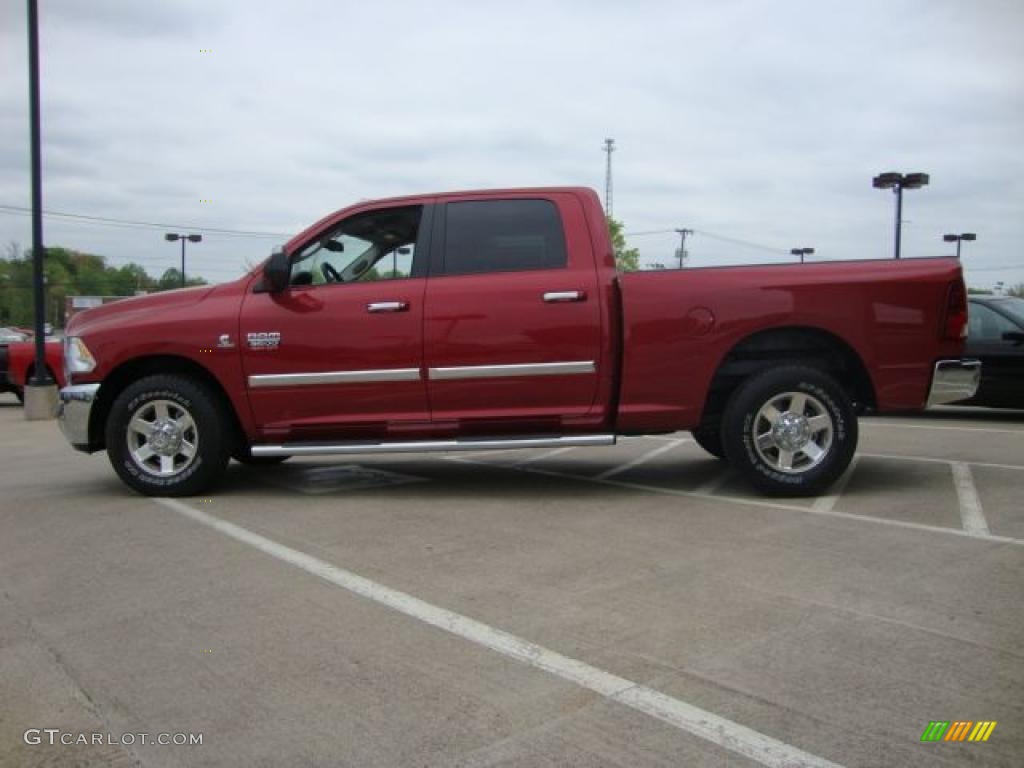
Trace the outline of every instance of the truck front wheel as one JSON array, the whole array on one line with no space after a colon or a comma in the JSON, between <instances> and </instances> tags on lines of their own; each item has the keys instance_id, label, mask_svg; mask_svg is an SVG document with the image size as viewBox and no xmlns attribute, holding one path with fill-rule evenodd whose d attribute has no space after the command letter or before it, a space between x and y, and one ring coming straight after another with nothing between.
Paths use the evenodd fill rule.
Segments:
<instances>
[{"instance_id":1,"label":"truck front wheel","mask_svg":"<svg viewBox=\"0 0 1024 768\"><path fill-rule=\"evenodd\" d=\"M154 375L135 381L119 394L112 405L106 424L106 441L108 456L115 471L128 486L146 496L190 496L206 490L222 476L229 457L230 426L226 424L213 394L200 382L179 375Z\"/></svg>"},{"instance_id":2,"label":"truck front wheel","mask_svg":"<svg viewBox=\"0 0 1024 768\"><path fill-rule=\"evenodd\" d=\"M851 402L842 388L824 372L806 366L790 365L765 371L748 379L733 394L723 416L722 437L726 457L758 490L771 495L808 496L822 492L838 479L848 466L855 452L858 434L856 417Z\"/></svg>"}]
</instances>

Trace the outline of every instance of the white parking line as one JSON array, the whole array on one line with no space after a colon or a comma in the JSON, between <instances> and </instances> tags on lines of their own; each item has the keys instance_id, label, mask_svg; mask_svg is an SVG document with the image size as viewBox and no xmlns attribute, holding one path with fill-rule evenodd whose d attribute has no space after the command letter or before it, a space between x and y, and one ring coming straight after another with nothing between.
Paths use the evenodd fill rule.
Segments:
<instances>
[{"instance_id":1,"label":"white parking line","mask_svg":"<svg viewBox=\"0 0 1024 768\"><path fill-rule=\"evenodd\" d=\"M855 455L852 459L845 472L836 482L831 489L831 493L822 496L816 499L812 506L813 511L818 512L831 512L840 498L855 470L859 460L859 456Z\"/></svg>"},{"instance_id":2,"label":"white parking line","mask_svg":"<svg viewBox=\"0 0 1024 768\"><path fill-rule=\"evenodd\" d=\"M727 466L723 466L720 472L709 480L695 489L694 493L706 495L713 495L725 482L732 474Z\"/></svg>"},{"instance_id":3,"label":"white parking line","mask_svg":"<svg viewBox=\"0 0 1024 768\"><path fill-rule=\"evenodd\" d=\"M594 479L599 480L603 480L623 473L632 469L661 454L671 450L685 443L691 442L691 438L683 438L679 439L675 439L657 448L647 452L634 459L616 467L610 469L596 476Z\"/></svg>"},{"instance_id":4,"label":"white parking line","mask_svg":"<svg viewBox=\"0 0 1024 768\"><path fill-rule=\"evenodd\" d=\"M1024 429L1013 429L978 427L960 427L941 425L932 425L918 424L903 422L890 422L864 419L859 424L865 426L906 429L932 430L996 433L1015 434L1024 436Z\"/></svg>"},{"instance_id":5,"label":"white parking line","mask_svg":"<svg viewBox=\"0 0 1024 768\"><path fill-rule=\"evenodd\" d=\"M1024 540L993 534L981 535L954 528L949 528L887 518L841 512L751 498L703 493L698 490L690 491L610 479L601 480L583 475L527 467L519 470L530 473L643 491L657 494L701 499L750 506L803 513L864 522L940 534L951 535L992 542L1024 546ZM452 459L466 463L492 467L496 469L511 469L515 468L468 458Z\"/></svg>"},{"instance_id":6,"label":"white parking line","mask_svg":"<svg viewBox=\"0 0 1024 768\"><path fill-rule=\"evenodd\" d=\"M965 462L953 462L951 466L954 483L958 498L960 515L964 531L977 536L989 536L990 532L974 482L970 467Z\"/></svg>"},{"instance_id":7,"label":"white parking line","mask_svg":"<svg viewBox=\"0 0 1024 768\"><path fill-rule=\"evenodd\" d=\"M512 463L511 466L520 467L535 462L544 460L549 458L576 449L572 446L554 449L531 456Z\"/></svg>"},{"instance_id":8,"label":"white parking line","mask_svg":"<svg viewBox=\"0 0 1024 768\"><path fill-rule=\"evenodd\" d=\"M242 527L203 512L174 499L156 498L155 502L238 541L342 588L413 618L538 669L545 671L758 763L775 768L789 768L797 766L819 766L823 768L840 768L837 764L683 701L554 651L460 614L431 604L276 542Z\"/></svg>"},{"instance_id":9,"label":"white parking line","mask_svg":"<svg viewBox=\"0 0 1024 768\"><path fill-rule=\"evenodd\" d=\"M860 453L856 455L871 458L905 460L935 463L940 463L949 465L956 462L950 459L910 455L896 454ZM966 461L971 466L1015 470L1024 470L1024 465L1018 465L994 463L974 461Z\"/></svg>"}]
</instances>

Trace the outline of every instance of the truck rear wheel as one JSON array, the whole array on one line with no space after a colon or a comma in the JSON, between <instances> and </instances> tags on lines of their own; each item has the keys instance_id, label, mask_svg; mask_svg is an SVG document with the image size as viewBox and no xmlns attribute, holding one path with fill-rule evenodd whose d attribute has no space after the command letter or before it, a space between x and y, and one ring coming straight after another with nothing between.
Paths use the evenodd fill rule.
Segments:
<instances>
[{"instance_id":1,"label":"truck rear wheel","mask_svg":"<svg viewBox=\"0 0 1024 768\"><path fill-rule=\"evenodd\" d=\"M848 466L855 452L858 434L855 412L846 392L825 372L805 366L791 365L765 371L748 379L733 394L723 416L722 437L726 457L756 488L769 495L807 496L822 492L838 479Z\"/></svg>"},{"instance_id":2,"label":"truck rear wheel","mask_svg":"<svg viewBox=\"0 0 1024 768\"><path fill-rule=\"evenodd\" d=\"M179 375L153 375L136 381L118 395L111 407L106 426L106 441L108 456L115 471L128 486L146 496L190 496L208 489L222 476L229 457L230 425L226 424L214 394L200 382Z\"/></svg>"}]
</instances>

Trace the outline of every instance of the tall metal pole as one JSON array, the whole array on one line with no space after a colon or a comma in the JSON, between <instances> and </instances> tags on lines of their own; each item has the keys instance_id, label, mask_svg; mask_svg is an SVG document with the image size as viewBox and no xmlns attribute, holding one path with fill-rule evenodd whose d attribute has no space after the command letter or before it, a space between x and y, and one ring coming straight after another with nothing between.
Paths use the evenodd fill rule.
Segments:
<instances>
[{"instance_id":1,"label":"tall metal pole","mask_svg":"<svg viewBox=\"0 0 1024 768\"><path fill-rule=\"evenodd\" d=\"M896 210L895 233L895 259L900 259L901 237L902 211L902 201L903 187L901 182L894 187L894 192L896 195Z\"/></svg>"},{"instance_id":2,"label":"tall metal pole","mask_svg":"<svg viewBox=\"0 0 1024 768\"><path fill-rule=\"evenodd\" d=\"M958 260L960 259L961 255L961 246L962 238L958 237L956 243L957 241L957 251L956 255Z\"/></svg>"},{"instance_id":3,"label":"tall metal pole","mask_svg":"<svg viewBox=\"0 0 1024 768\"><path fill-rule=\"evenodd\" d=\"M605 201L605 212L607 217L612 217L612 159L611 161L612 152L615 151L614 143L614 139L610 138L606 138L604 144L604 150L607 156L606 161L606 178Z\"/></svg>"},{"instance_id":4,"label":"tall metal pole","mask_svg":"<svg viewBox=\"0 0 1024 768\"><path fill-rule=\"evenodd\" d=\"M185 268L185 248L186 238L182 236L181 241L181 286L183 289L186 285Z\"/></svg>"},{"instance_id":5,"label":"tall metal pole","mask_svg":"<svg viewBox=\"0 0 1024 768\"><path fill-rule=\"evenodd\" d=\"M43 275L44 269L44 257L42 219L40 104L40 91L37 0L28 0L28 14L31 156L33 287L35 346L35 363L30 384L41 386L51 384L45 361L45 313Z\"/></svg>"}]
</instances>

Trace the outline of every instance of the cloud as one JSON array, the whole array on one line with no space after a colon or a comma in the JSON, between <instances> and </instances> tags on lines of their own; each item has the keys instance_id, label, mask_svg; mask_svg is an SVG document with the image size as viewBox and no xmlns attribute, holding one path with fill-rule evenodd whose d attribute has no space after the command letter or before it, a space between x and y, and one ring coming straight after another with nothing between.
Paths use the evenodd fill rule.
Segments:
<instances>
[{"instance_id":1,"label":"cloud","mask_svg":"<svg viewBox=\"0 0 1024 768\"><path fill-rule=\"evenodd\" d=\"M892 197L869 186L873 174L889 169L932 173L932 185L906 197L905 253L923 255L945 252L940 235L951 228L979 232L964 262L988 268L1022 263L1024 158L1016 148L1024 131L1024 53L1015 36L1024 23L1024 6L1014 0L881 2L605 2L314 2L253 6L225 0L136 3L46 2L42 21L46 206L96 215L291 233L329 211L363 198L480 186L584 184L603 190L603 138L615 136L615 212L630 232L686 226L780 249L810 244L822 258L884 257L892 251ZM28 161L26 93L22 10L9 3L0 10L0 204L27 202ZM47 241L171 267L176 253L153 232L54 223L47 228ZM208 239L196 255L198 272L224 280L269 251L270 240ZM689 245L694 265L769 258L769 253L696 235ZM669 261L678 240L672 233L636 239L647 260ZM25 218L0 215L0 241L27 238ZM995 278L1024 282L1024 268Z\"/></svg>"}]
</instances>

